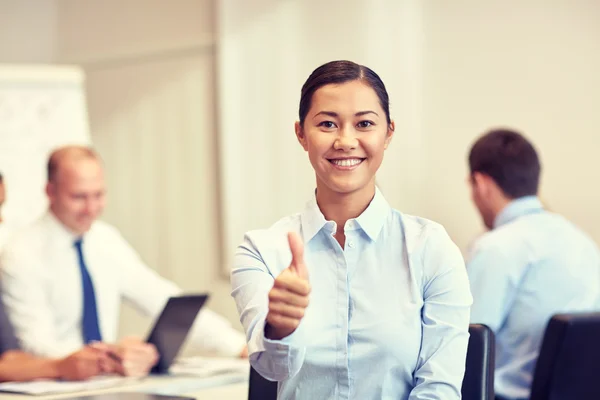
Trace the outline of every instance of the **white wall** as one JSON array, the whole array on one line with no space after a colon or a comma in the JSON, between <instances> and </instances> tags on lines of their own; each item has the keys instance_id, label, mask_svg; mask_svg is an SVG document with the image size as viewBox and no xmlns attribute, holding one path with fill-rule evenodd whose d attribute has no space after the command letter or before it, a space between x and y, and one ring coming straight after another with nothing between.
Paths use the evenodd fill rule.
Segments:
<instances>
[{"instance_id":1,"label":"white wall","mask_svg":"<svg viewBox=\"0 0 600 400\"><path fill-rule=\"evenodd\" d=\"M466 155L470 146L477 136L490 127L505 125L523 130L536 145L543 163L542 196L552 209L564 214L585 229L600 243L600 213L596 210L600 200L600 161L596 155L600 142L600 16L600 3L593 0L550 2L539 0L518 3L462 0L455 2L425 2L424 15L423 127L424 141L422 213L443 223L456 241L463 248L481 228L479 219L470 203L466 182L467 170Z\"/></svg>"},{"instance_id":2,"label":"white wall","mask_svg":"<svg viewBox=\"0 0 600 400\"><path fill-rule=\"evenodd\" d=\"M0 62L7 63L37 63L52 62L55 56L56 38L56 9L54 1L38 1L0 0Z\"/></svg>"}]
</instances>

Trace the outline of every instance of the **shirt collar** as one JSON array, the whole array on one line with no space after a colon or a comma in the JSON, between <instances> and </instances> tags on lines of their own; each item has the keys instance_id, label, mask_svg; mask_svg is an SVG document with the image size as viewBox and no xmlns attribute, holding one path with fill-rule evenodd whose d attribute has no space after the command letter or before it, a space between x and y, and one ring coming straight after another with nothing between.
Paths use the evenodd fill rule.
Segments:
<instances>
[{"instance_id":1,"label":"shirt collar","mask_svg":"<svg viewBox=\"0 0 600 400\"><path fill-rule=\"evenodd\" d=\"M376 187L375 195L363 213L356 218L352 219L347 222L347 228L352 229L353 221L368 235L371 240L376 240L389 214L391 208L378 188ZM316 201L316 192L315 195L307 204L301 215L301 219L303 238L305 243L309 242L319 231L325 227L330 231L330 234L334 234L336 230L336 226L334 221L327 221L321 211Z\"/></svg>"},{"instance_id":2,"label":"shirt collar","mask_svg":"<svg viewBox=\"0 0 600 400\"><path fill-rule=\"evenodd\" d=\"M522 216L543 210L543 205L537 196L525 196L512 201L496 216L494 223L494 228L504 225Z\"/></svg>"},{"instance_id":3,"label":"shirt collar","mask_svg":"<svg viewBox=\"0 0 600 400\"><path fill-rule=\"evenodd\" d=\"M48 210L44 218L47 226L50 231L52 236L54 240L72 245L74 244L76 240L81 239L81 236L76 234L67 228L54 214L51 210Z\"/></svg>"}]
</instances>

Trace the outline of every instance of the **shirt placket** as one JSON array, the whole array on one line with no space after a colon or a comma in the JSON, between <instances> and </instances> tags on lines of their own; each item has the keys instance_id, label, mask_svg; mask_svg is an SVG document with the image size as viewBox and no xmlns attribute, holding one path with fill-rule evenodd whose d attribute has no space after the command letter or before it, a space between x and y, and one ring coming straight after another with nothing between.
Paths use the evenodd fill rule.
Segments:
<instances>
[{"instance_id":1,"label":"shirt placket","mask_svg":"<svg viewBox=\"0 0 600 400\"><path fill-rule=\"evenodd\" d=\"M343 250L333 235L335 234L335 226L329 236L335 251L336 275L336 314L337 330L336 341L335 362L337 374L337 399L349 399L348 351L348 316L349 294L347 282L348 271L346 259Z\"/></svg>"},{"instance_id":2,"label":"shirt placket","mask_svg":"<svg viewBox=\"0 0 600 400\"><path fill-rule=\"evenodd\" d=\"M346 284L346 319L347 323L346 344L346 366L348 386L348 398L351 398L353 390L354 377L352 373L352 365L351 354L353 338L351 331L351 325L354 309L350 281L351 277L356 271L359 252L359 237L355 222L351 221L348 224L348 228L345 233L346 237L344 253L344 260L346 268L345 274Z\"/></svg>"}]
</instances>

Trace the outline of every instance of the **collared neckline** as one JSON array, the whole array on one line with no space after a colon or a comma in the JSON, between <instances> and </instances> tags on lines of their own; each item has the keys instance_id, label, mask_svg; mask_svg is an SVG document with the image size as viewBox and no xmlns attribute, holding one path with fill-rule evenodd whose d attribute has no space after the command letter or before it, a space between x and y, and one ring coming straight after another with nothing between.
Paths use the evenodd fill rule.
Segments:
<instances>
[{"instance_id":1,"label":"collared neckline","mask_svg":"<svg viewBox=\"0 0 600 400\"><path fill-rule=\"evenodd\" d=\"M539 212L544 209L541 202L537 196L525 196L512 201L496 216L494 223L494 228L496 228L511 222L520 217L526 215Z\"/></svg>"},{"instance_id":2,"label":"collared neckline","mask_svg":"<svg viewBox=\"0 0 600 400\"><path fill-rule=\"evenodd\" d=\"M348 220L346 223L345 230L352 230L359 226L368 236L372 240L376 240L389 214L391 208L378 188L376 186L375 195L363 213L356 218ZM334 221L327 221L321 211L316 201L316 190L315 195L307 204L301 215L301 222L304 242L307 243L325 227L330 230L330 234L335 234L336 229L336 225Z\"/></svg>"},{"instance_id":3,"label":"collared neckline","mask_svg":"<svg viewBox=\"0 0 600 400\"><path fill-rule=\"evenodd\" d=\"M53 239L70 245L74 245L77 240L81 240L83 236L73 232L64 225L54 214L51 210L48 210L44 218L47 225L51 231Z\"/></svg>"}]
</instances>

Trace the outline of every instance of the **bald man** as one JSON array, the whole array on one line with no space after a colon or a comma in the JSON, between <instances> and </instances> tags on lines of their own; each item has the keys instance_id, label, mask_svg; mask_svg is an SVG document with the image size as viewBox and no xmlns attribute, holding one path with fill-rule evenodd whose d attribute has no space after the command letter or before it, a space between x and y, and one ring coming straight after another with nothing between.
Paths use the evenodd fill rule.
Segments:
<instances>
[{"instance_id":1,"label":"bald man","mask_svg":"<svg viewBox=\"0 0 600 400\"><path fill-rule=\"evenodd\" d=\"M0 258L0 267L3 290L3 300L22 346L33 354L50 357L59 357L77 350L90 343L104 342L113 343L117 338L119 314L122 299L128 301L144 314L154 318L159 314L169 297L180 294L180 288L160 276L148 267L114 227L98 220L106 203L104 173L99 157L91 148L70 145L51 153L48 164L48 181L46 191L49 202L49 211L29 228L8 242ZM191 340L207 350L225 356L245 356L245 337L237 331L223 318L204 309L199 316L198 329L192 332ZM129 338L119 344L120 352L118 356L123 362L124 369L133 368L132 374L145 374L157 360L150 349L138 339Z\"/></svg>"},{"instance_id":2,"label":"bald man","mask_svg":"<svg viewBox=\"0 0 600 400\"><path fill-rule=\"evenodd\" d=\"M124 373L121 367L110 354L119 351L113 346L95 344L91 346L86 346L77 351L62 358L55 358L37 357L20 349L14 330L5 310L2 302L0 302L0 382L9 381L26 381L38 379L84 380L98 375L112 373ZM2 221L1 209L5 199L6 191L3 177L0 173L0 225Z\"/></svg>"}]
</instances>

